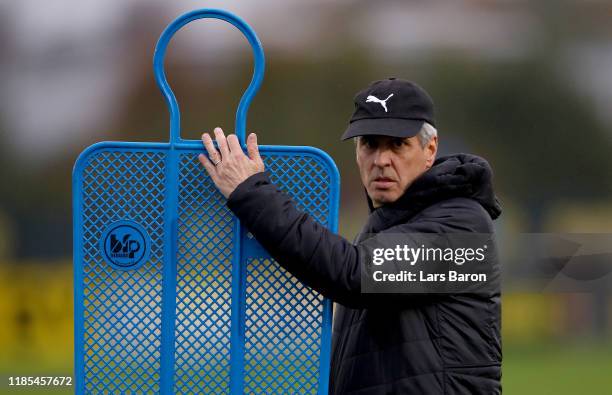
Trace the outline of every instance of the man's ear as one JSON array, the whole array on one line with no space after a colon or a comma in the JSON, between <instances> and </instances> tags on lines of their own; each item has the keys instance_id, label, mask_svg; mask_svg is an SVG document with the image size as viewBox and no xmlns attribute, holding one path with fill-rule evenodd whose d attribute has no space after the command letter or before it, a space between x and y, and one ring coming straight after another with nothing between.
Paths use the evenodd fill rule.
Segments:
<instances>
[{"instance_id":1,"label":"man's ear","mask_svg":"<svg viewBox=\"0 0 612 395\"><path fill-rule=\"evenodd\" d=\"M438 144L438 138L437 136L433 136L429 141L425 147L426 163L426 168L428 169L432 167L436 157Z\"/></svg>"}]
</instances>

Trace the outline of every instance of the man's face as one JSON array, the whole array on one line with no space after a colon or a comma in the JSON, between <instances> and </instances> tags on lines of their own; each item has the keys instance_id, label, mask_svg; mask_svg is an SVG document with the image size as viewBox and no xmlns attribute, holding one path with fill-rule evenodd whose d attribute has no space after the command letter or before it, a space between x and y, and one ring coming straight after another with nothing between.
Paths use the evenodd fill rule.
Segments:
<instances>
[{"instance_id":1,"label":"man's face","mask_svg":"<svg viewBox=\"0 0 612 395\"><path fill-rule=\"evenodd\" d=\"M356 149L356 159L359 169L362 182L373 202L374 207L393 202L399 198L415 179L432 166L437 149L437 137L433 137L426 146L422 147L417 137L401 138L377 135L359 136Z\"/></svg>"}]
</instances>

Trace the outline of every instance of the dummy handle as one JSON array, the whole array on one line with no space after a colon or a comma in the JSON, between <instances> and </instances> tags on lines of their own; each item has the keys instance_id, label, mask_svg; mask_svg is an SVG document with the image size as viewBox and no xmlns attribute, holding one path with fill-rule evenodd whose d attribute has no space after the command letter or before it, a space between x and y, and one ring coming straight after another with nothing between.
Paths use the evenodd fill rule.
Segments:
<instances>
[{"instance_id":1,"label":"dummy handle","mask_svg":"<svg viewBox=\"0 0 612 395\"><path fill-rule=\"evenodd\" d=\"M154 73L157 84L165 98L170 114L170 144L181 142L180 131L180 112L176 98L167 81L164 69L164 59L168 43L174 34L185 25L197 19L209 18L223 20L232 24L242 32L252 47L254 55L254 69L252 78L240 101L236 114L235 128L237 136L241 144L245 144L247 112L252 99L258 91L264 76L265 60L262 46L254 30L242 19L226 11L217 9L200 9L183 14L176 19L164 30L157 43L154 54Z\"/></svg>"}]
</instances>

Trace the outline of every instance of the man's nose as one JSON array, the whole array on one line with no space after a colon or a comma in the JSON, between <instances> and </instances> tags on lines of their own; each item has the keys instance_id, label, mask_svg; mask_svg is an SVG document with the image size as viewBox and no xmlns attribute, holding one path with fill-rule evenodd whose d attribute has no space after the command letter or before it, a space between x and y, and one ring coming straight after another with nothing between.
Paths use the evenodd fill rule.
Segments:
<instances>
[{"instance_id":1,"label":"man's nose","mask_svg":"<svg viewBox=\"0 0 612 395\"><path fill-rule=\"evenodd\" d=\"M388 149L380 149L380 148L376 150L374 159L374 163L376 166L383 167L390 165L391 161L391 154Z\"/></svg>"}]
</instances>

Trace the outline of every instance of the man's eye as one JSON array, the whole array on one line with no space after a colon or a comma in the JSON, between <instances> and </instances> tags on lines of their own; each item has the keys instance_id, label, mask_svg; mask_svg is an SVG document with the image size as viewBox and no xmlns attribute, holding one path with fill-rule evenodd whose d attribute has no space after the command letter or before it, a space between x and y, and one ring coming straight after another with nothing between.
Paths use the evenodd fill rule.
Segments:
<instances>
[{"instance_id":1,"label":"man's eye","mask_svg":"<svg viewBox=\"0 0 612 395\"><path fill-rule=\"evenodd\" d=\"M367 147L373 147L375 144L376 143L372 140L374 139L366 138L362 138L362 144Z\"/></svg>"},{"instance_id":2,"label":"man's eye","mask_svg":"<svg viewBox=\"0 0 612 395\"><path fill-rule=\"evenodd\" d=\"M405 140L403 139L393 139L393 143L394 147L398 147L398 148L404 145L405 144Z\"/></svg>"}]
</instances>

